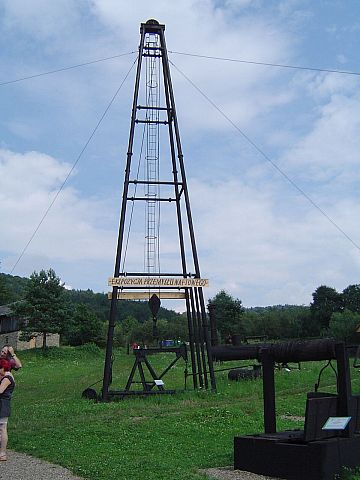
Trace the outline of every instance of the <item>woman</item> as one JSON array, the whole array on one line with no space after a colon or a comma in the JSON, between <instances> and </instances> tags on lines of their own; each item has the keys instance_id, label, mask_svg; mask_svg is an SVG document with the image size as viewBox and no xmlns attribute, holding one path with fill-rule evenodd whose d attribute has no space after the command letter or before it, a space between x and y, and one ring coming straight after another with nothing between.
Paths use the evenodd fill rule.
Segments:
<instances>
[{"instance_id":1,"label":"woman","mask_svg":"<svg viewBox=\"0 0 360 480\"><path fill-rule=\"evenodd\" d=\"M11 370L11 366L9 361L3 358L0 358L0 461L7 461L6 451L8 439L7 428L8 418L11 412L11 399L13 391L15 387L15 383L14 378L10 371Z\"/></svg>"},{"instance_id":2,"label":"woman","mask_svg":"<svg viewBox=\"0 0 360 480\"><path fill-rule=\"evenodd\" d=\"M4 345L0 352L0 359L3 358L9 361L10 361L11 369L18 370L23 367L20 360L15 353L13 347L9 345Z\"/></svg>"}]
</instances>

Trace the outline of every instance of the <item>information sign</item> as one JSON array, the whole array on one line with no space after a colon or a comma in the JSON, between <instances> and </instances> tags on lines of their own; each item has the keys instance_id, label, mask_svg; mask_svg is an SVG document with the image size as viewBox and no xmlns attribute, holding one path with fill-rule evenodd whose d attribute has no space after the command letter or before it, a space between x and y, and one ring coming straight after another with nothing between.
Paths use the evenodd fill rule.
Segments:
<instances>
[{"instance_id":1,"label":"information sign","mask_svg":"<svg viewBox=\"0 0 360 480\"><path fill-rule=\"evenodd\" d=\"M177 288L196 287L208 287L209 283L208 279L196 278L184 278L180 277L176 278L166 277L135 277L121 276L119 277L110 277L108 281L108 286L115 286L131 288L132 287L150 286L157 287L173 287Z\"/></svg>"},{"instance_id":2,"label":"information sign","mask_svg":"<svg viewBox=\"0 0 360 480\"><path fill-rule=\"evenodd\" d=\"M159 379L158 380L154 380L155 385L158 386L163 386L164 384L163 380Z\"/></svg>"},{"instance_id":3,"label":"information sign","mask_svg":"<svg viewBox=\"0 0 360 480\"><path fill-rule=\"evenodd\" d=\"M322 430L344 430L348 424L351 418L352 417L329 417L328 419L322 428Z\"/></svg>"}]
</instances>

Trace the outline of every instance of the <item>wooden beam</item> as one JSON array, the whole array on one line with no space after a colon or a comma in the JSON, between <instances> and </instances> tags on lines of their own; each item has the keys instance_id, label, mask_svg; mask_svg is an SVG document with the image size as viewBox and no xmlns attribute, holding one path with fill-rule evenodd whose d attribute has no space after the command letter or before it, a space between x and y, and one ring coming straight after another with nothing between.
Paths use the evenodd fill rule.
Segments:
<instances>
[{"instance_id":1,"label":"wooden beam","mask_svg":"<svg viewBox=\"0 0 360 480\"><path fill-rule=\"evenodd\" d=\"M184 292L127 292L118 292L117 299L138 300L149 300L151 296L155 293L161 299L186 299L186 293ZM112 298L112 294L110 291L108 294L108 299L111 300Z\"/></svg>"}]
</instances>

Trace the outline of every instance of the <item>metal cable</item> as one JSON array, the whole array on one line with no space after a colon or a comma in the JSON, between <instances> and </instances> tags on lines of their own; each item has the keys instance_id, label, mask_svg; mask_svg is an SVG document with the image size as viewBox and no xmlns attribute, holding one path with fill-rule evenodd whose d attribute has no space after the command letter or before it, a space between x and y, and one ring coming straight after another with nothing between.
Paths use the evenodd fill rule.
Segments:
<instances>
[{"instance_id":1,"label":"metal cable","mask_svg":"<svg viewBox=\"0 0 360 480\"><path fill-rule=\"evenodd\" d=\"M87 62L66 67L61 68L54 70L40 73L11 80L0 83L0 86L2 86L22 81L52 74L57 73L64 71L97 63L125 56L132 54L137 53L135 50L130 52L126 53L104 58L91 61Z\"/></svg>"},{"instance_id":2,"label":"metal cable","mask_svg":"<svg viewBox=\"0 0 360 480\"><path fill-rule=\"evenodd\" d=\"M315 202L303 189L296 184L294 180L287 175L264 151L225 114L223 110L219 107L183 72L172 62L169 59L169 62L213 107L234 127L249 144L256 149L258 153L266 159L298 192L307 199L310 204L315 208L356 248L360 251L360 247L338 224L318 205Z\"/></svg>"},{"instance_id":3,"label":"metal cable","mask_svg":"<svg viewBox=\"0 0 360 480\"><path fill-rule=\"evenodd\" d=\"M58 197L79 161L86 149L95 134L121 89L129 75L135 64L137 60L136 58L135 60L126 74L123 80L113 96L89 137L74 163L70 169L65 179L58 190L50 204L46 210L37 226L31 236L18 258L12 268L9 274L12 274L14 270L25 253L36 234Z\"/></svg>"},{"instance_id":4,"label":"metal cable","mask_svg":"<svg viewBox=\"0 0 360 480\"><path fill-rule=\"evenodd\" d=\"M212 56L208 55L194 54L186 52L181 52L168 50L168 53L199 58L216 60L255 65L282 68L304 70L329 73L333 73L347 75L360 76L360 72L338 70L313 67L308 67L285 64L281 64L266 62L261 62L255 61ZM136 51L132 51L130 52L116 55L95 60L74 65L36 74L15 79L3 82L0 82L0 86L2 86L22 81L56 73L105 61L136 53Z\"/></svg>"},{"instance_id":5,"label":"metal cable","mask_svg":"<svg viewBox=\"0 0 360 480\"><path fill-rule=\"evenodd\" d=\"M239 63L254 65L275 67L291 69L304 70L329 73L334 73L348 75L360 76L360 72L346 71L333 69L329 69L313 67L307 67L284 64L271 63L254 61L219 57L188 53L186 52L180 52L168 50L169 53L200 58L218 60Z\"/></svg>"}]
</instances>

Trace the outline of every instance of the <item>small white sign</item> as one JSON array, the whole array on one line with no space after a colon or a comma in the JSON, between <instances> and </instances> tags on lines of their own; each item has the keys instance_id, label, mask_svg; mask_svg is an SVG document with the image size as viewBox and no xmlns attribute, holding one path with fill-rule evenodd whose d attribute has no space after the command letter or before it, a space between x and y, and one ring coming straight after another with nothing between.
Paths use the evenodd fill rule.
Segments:
<instances>
[{"instance_id":1,"label":"small white sign","mask_svg":"<svg viewBox=\"0 0 360 480\"><path fill-rule=\"evenodd\" d=\"M155 385L158 386L163 386L164 384L163 380L154 380Z\"/></svg>"},{"instance_id":2,"label":"small white sign","mask_svg":"<svg viewBox=\"0 0 360 480\"><path fill-rule=\"evenodd\" d=\"M322 428L322 430L344 430L348 424L351 419L351 417L329 417L328 419Z\"/></svg>"}]
</instances>

